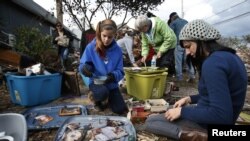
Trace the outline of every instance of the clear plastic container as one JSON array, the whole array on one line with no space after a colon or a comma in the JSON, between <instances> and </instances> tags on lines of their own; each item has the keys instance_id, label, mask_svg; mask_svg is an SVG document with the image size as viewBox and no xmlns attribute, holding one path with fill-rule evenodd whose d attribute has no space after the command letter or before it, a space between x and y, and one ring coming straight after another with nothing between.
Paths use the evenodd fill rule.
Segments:
<instances>
[{"instance_id":1,"label":"clear plastic container","mask_svg":"<svg viewBox=\"0 0 250 141\"><path fill-rule=\"evenodd\" d=\"M151 63L151 67L154 68L156 67L156 57L158 56L154 55L152 58Z\"/></svg>"}]
</instances>

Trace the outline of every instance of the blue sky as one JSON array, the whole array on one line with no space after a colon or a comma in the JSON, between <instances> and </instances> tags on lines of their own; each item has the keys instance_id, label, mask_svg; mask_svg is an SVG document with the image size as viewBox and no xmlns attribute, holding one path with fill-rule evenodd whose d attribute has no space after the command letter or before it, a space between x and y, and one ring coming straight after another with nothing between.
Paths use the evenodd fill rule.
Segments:
<instances>
[{"instance_id":1,"label":"blue sky","mask_svg":"<svg viewBox=\"0 0 250 141\"><path fill-rule=\"evenodd\" d=\"M250 34L250 28L249 24L250 16L250 0L166 0L162 5L158 6L157 10L151 11L162 19L167 21L170 13L174 11L181 15L182 11L184 12L184 18L189 21L196 19L203 19L216 27L220 31L223 36L239 36L246 35ZM51 8L55 7L55 0L33 0L37 3L46 9L46 10L51 11ZM129 26L133 28L134 19L129 22ZM121 21L122 18L118 17L114 19L119 25L118 21ZM95 21L97 24L97 19L102 19L98 16ZM64 18L68 18L68 16L64 14ZM182 6L182 1L183 3L183 9Z\"/></svg>"}]
</instances>

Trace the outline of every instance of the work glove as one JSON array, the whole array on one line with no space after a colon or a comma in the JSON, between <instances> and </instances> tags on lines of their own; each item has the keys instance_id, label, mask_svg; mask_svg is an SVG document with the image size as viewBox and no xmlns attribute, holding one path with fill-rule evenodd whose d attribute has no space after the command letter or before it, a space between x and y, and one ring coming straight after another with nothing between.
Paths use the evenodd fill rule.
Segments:
<instances>
[{"instance_id":1,"label":"work glove","mask_svg":"<svg viewBox=\"0 0 250 141\"><path fill-rule=\"evenodd\" d=\"M92 74L94 66L92 62L86 62L84 66L83 64L82 73L82 74L86 76L87 77L91 77L94 75Z\"/></svg>"},{"instance_id":2,"label":"work glove","mask_svg":"<svg viewBox=\"0 0 250 141\"><path fill-rule=\"evenodd\" d=\"M115 77L113 73L108 73L107 76L107 80L106 78L105 83L110 83L115 81Z\"/></svg>"}]
</instances>

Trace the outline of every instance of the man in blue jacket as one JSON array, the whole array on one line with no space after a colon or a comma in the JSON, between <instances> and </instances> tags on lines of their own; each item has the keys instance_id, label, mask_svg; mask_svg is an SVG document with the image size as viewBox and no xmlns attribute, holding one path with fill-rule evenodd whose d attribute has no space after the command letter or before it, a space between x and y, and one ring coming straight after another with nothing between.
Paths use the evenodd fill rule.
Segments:
<instances>
[{"instance_id":1,"label":"man in blue jacket","mask_svg":"<svg viewBox=\"0 0 250 141\"><path fill-rule=\"evenodd\" d=\"M176 12L172 12L169 17L170 25L170 27L174 32L177 38L177 45L174 52L175 60L175 65L176 77L177 81L179 81L183 80L183 75L182 73L183 69L183 65L184 65L186 60L185 49L182 48L179 43L179 34L181 30L188 22L186 20L179 17ZM188 64L188 67L189 79L186 81L191 82L194 80L195 76L194 68L193 68L192 64Z\"/></svg>"}]
</instances>

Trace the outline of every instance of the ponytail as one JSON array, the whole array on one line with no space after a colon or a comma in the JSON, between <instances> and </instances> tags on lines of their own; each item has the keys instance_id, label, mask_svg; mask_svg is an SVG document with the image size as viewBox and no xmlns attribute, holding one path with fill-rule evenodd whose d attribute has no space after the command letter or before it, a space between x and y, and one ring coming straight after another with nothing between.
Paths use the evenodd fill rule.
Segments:
<instances>
[{"instance_id":1,"label":"ponytail","mask_svg":"<svg viewBox=\"0 0 250 141\"><path fill-rule=\"evenodd\" d=\"M105 49L103 44L101 40L101 28L100 30L101 26L101 21L97 24L96 33L96 50L98 54L99 54L101 58L104 58L105 56Z\"/></svg>"},{"instance_id":2,"label":"ponytail","mask_svg":"<svg viewBox=\"0 0 250 141\"><path fill-rule=\"evenodd\" d=\"M117 30L117 28L116 24L113 20L109 19L108 19L98 22L96 29L96 50L98 54L99 54L101 58L105 58L106 55L105 50L106 52L105 47L101 39L101 32L104 30L112 30L114 33L115 34Z\"/></svg>"}]
</instances>

